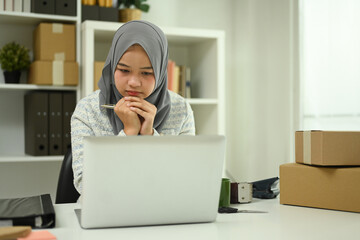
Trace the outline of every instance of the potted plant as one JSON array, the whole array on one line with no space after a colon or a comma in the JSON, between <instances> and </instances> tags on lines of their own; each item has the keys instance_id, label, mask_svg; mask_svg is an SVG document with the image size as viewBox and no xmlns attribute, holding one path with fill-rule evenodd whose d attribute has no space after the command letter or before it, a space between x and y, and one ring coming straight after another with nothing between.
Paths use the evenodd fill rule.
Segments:
<instances>
[{"instance_id":1,"label":"potted plant","mask_svg":"<svg viewBox=\"0 0 360 240\"><path fill-rule=\"evenodd\" d=\"M10 42L2 47L0 50L0 61L1 67L4 71L5 83L19 83L20 79L21 70L28 69L30 63L29 50L23 46L14 42Z\"/></svg>"},{"instance_id":2,"label":"potted plant","mask_svg":"<svg viewBox=\"0 0 360 240\"><path fill-rule=\"evenodd\" d=\"M138 20L141 19L141 11L146 12L148 12L150 7L148 4L145 4L146 0L120 0L118 1L119 15L119 22L126 22L134 20Z\"/></svg>"}]
</instances>

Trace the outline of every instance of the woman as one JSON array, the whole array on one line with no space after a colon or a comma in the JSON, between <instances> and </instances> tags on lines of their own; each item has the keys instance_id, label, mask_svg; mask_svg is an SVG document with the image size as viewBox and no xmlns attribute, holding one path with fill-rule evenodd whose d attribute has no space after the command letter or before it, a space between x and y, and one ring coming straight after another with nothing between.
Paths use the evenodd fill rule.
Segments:
<instances>
[{"instance_id":1,"label":"woman","mask_svg":"<svg viewBox=\"0 0 360 240\"><path fill-rule=\"evenodd\" d=\"M167 90L167 82L168 44L164 33L157 26L145 21L132 21L121 26L115 34L98 85L100 89L79 101L77 105L71 120L71 129L74 181L75 188L81 195L82 189L83 137L88 136L96 136L117 135L121 136L136 135L195 135L195 127L193 113L189 104L180 96ZM114 105L114 109L105 108L104 105Z\"/></svg>"}]
</instances>

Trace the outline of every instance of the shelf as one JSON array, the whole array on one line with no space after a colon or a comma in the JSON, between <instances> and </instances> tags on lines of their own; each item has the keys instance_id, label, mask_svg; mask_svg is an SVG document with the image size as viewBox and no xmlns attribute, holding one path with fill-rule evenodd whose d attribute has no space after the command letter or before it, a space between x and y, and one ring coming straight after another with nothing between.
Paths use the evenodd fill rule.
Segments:
<instances>
[{"instance_id":1,"label":"shelf","mask_svg":"<svg viewBox=\"0 0 360 240\"><path fill-rule=\"evenodd\" d=\"M223 36L223 33L216 30L197 29L181 28L163 27L162 29L167 37L169 44L189 45L206 41L215 40L218 38ZM111 42L115 32L123 23L107 23L105 26L104 23L100 21L94 21L88 20L83 23L82 30L91 28L95 31L94 35L96 41L101 42Z\"/></svg>"},{"instance_id":2,"label":"shelf","mask_svg":"<svg viewBox=\"0 0 360 240\"><path fill-rule=\"evenodd\" d=\"M1 156L0 159L0 163L8 163L27 162L58 162L63 160L64 156L60 155L61 156L39 156L21 155L15 155L13 156Z\"/></svg>"},{"instance_id":3,"label":"shelf","mask_svg":"<svg viewBox=\"0 0 360 240\"><path fill-rule=\"evenodd\" d=\"M46 86L30 84L0 84L0 91L5 90L15 90L13 91L22 90L49 90L54 91L58 90L65 91L74 91L78 90L78 86L54 86L46 85Z\"/></svg>"},{"instance_id":4,"label":"shelf","mask_svg":"<svg viewBox=\"0 0 360 240\"><path fill-rule=\"evenodd\" d=\"M189 102L189 104L194 105L207 105L211 104L215 105L218 104L218 100L217 99L203 98L192 98L190 99L186 99L187 102Z\"/></svg>"},{"instance_id":5,"label":"shelf","mask_svg":"<svg viewBox=\"0 0 360 240\"><path fill-rule=\"evenodd\" d=\"M59 15L49 14L27 13L23 12L3 11L1 12L0 13L0 21L1 23L22 24L26 24L33 25L42 22L46 21L57 22L69 22L74 23L77 21L77 17Z\"/></svg>"}]
</instances>

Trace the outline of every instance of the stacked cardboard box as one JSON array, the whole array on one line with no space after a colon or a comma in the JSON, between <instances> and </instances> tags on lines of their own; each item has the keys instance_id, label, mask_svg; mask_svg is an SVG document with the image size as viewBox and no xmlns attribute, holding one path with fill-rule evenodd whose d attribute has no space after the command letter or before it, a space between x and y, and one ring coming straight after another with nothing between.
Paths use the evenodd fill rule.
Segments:
<instances>
[{"instance_id":1,"label":"stacked cardboard box","mask_svg":"<svg viewBox=\"0 0 360 240\"><path fill-rule=\"evenodd\" d=\"M285 204L312 207L339 210L356 212L360 212L360 132L320 131L297 131L295 134L295 157L296 163L284 164L280 166L280 203Z\"/></svg>"},{"instance_id":2,"label":"stacked cardboard box","mask_svg":"<svg viewBox=\"0 0 360 240\"><path fill-rule=\"evenodd\" d=\"M44 23L40 23L34 32L34 56L35 60L30 67L28 79L28 83L43 85L69 85L76 86L78 83L78 64L76 61L76 49L75 26L74 24Z\"/></svg>"},{"instance_id":3,"label":"stacked cardboard box","mask_svg":"<svg viewBox=\"0 0 360 240\"><path fill-rule=\"evenodd\" d=\"M94 64L94 91L100 88L98 86L98 81L99 81L102 75L102 71L104 67L105 63L106 62L99 61L95 61Z\"/></svg>"}]
</instances>

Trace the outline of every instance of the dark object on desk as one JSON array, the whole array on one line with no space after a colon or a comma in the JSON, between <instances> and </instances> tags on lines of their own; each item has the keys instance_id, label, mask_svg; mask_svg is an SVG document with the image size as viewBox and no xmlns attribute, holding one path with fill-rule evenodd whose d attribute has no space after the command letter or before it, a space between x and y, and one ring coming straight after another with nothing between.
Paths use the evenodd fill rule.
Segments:
<instances>
[{"instance_id":1,"label":"dark object on desk","mask_svg":"<svg viewBox=\"0 0 360 240\"><path fill-rule=\"evenodd\" d=\"M29 197L9 199L0 199L0 221L7 221L14 226L30 226L33 228L51 228L55 227L55 213L53 205L51 199L50 194L44 194L42 195Z\"/></svg>"},{"instance_id":2,"label":"dark object on desk","mask_svg":"<svg viewBox=\"0 0 360 240\"><path fill-rule=\"evenodd\" d=\"M75 203L79 197L80 196L73 184L73 180L72 159L72 152L71 147L70 147L64 157L60 172L59 177L57 188L56 199L55 203L57 204L62 203Z\"/></svg>"},{"instance_id":3,"label":"dark object on desk","mask_svg":"<svg viewBox=\"0 0 360 240\"><path fill-rule=\"evenodd\" d=\"M230 201L232 204L245 203L249 203L252 201L253 189L253 184L251 183L244 182L236 183L238 182L235 182L231 183L231 188Z\"/></svg>"},{"instance_id":4,"label":"dark object on desk","mask_svg":"<svg viewBox=\"0 0 360 240\"><path fill-rule=\"evenodd\" d=\"M219 213L227 213L225 214L230 213L267 213L266 211L252 210L238 210L237 208L229 207L219 207L218 212Z\"/></svg>"},{"instance_id":5,"label":"dark object on desk","mask_svg":"<svg viewBox=\"0 0 360 240\"><path fill-rule=\"evenodd\" d=\"M278 189L275 189L273 186L277 184L279 180L278 176L273 178L267 179L254 182L253 183L253 196L254 198L269 199L276 198L279 193Z\"/></svg>"},{"instance_id":6,"label":"dark object on desk","mask_svg":"<svg viewBox=\"0 0 360 240\"><path fill-rule=\"evenodd\" d=\"M237 208L227 207L219 207L218 212L219 213L237 213L238 209Z\"/></svg>"}]
</instances>

